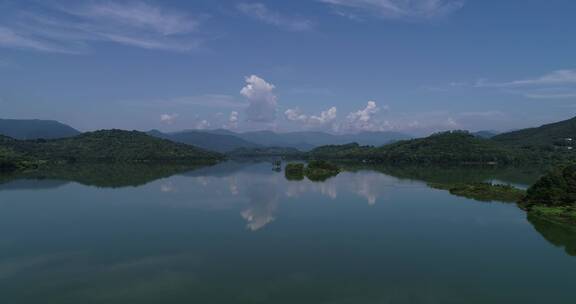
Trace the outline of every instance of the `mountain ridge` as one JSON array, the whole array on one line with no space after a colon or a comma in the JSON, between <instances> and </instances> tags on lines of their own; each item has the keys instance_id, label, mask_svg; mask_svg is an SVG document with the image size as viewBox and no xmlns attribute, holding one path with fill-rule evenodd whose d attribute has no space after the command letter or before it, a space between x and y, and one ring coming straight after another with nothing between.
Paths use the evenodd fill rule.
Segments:
<instances>
[{"instance_id":1,"label":"mountain ridge","mask_svg":"<svg viewBox=\"0 0 576 304\"><path fill-rule=\"evenodd\" d=\"M546 124L536 127L528 128L500 134L492 137L492 139L505 145L528 146L551 146L553 145L562 146L569 143L565 141L576 141L576 117L573 118L553 123Z\"/></svg>"},{"instance_id":2,"label":"mountain ridge","mask_svg":"<svg viewBox=\"0 0 576 304\"><path fill-rule=\"evenodd\" d=\"M0 134L11 137L15 139L25 140L38 139L51 139L71 137L81 134L81 132L70 126L55 120L27 119L0 119Z\"/></svg>"},{"instance_id":3,"label":"mountain ridge","mask_svg":"<svg viewBox=\"0 0 576 304\"><path fill-rule=\"evenodd\" d=\"M200 160L218 160L224 157L220 154L192 146L150 136L145 133L137 131L127 131L115 129L81 133L83 134L74 137L48 140L18 140L7 137L0 137L0 152L0 156L4 155L6 159L42 162L70 163L81 162L107 162L111 163L126 162L186 162Z\"/></svg>"}]
</instances>

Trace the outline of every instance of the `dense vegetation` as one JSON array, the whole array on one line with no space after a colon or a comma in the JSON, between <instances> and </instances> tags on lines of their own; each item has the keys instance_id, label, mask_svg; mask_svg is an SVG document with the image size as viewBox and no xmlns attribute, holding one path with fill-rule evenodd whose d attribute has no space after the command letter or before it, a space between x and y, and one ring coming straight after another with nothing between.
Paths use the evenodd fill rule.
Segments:
<instances>
[{"instance_id":1,"label":"dense vegetation","mask_svg":"<svg viewBox=\"0 0 576 304\"><path fill-rule=\"evenodd\" d=\"M521 201L520 205L527 210L531 215L545 218L554 221L567 222L576 224L576 165L569 165L567 166L562 166L552 171L543 177L528 189L526 198Z\"/></svg>"},{"instance_id":2,"label":"dense vegetation","mask_svg":"<svg viewBox=\"0 0 576 304\"><path fill-rule=\"evenodd\" d=\"M293 180L297 181L302 180L304 179L305 171L305 165L301 163L290 163L286 165L285 170L285 177L289 180Z\"/></svg>"},{"instance_id":3,"label":"dense vegetation","mask_svg":"<svg viewBox=\"0 0 576 304\"><path fill-rule=\"evenodd\" d=\"M18 152L13 148L17 141L11 138L4 136L0 135L0 172L9 172L37 167L39 165L43 162L40 160L25 156L24 154Z\"/></svg>"},{"instance_id":4,"label":"dense vegetation","mask_svg":"<svg viewBox=\"0 0 576 304\"><path fill-rule=\"evenodd\" d=\"M302 180L306 176L309 180L314 181L323 181L340 173L340 169L337 165L324 161L313 160L313 161L308 162L307 166L304 166L304 164L298 163L290 163L286 165L285 170L285 174L287 179L292 180Z\"/></svg>"},{"instance_id":5,"label":"dense vegetation","mask_svg":"<svg viewBox=\"0 0 576 304\"><path fill-rule=\"evenodd\" d=\"M351 144L339 145L329 145L316 148L307 153L307 157L314 159L322 159L345 160L356 160L373 159L376 154L375 148L372 146L362 146L356 143L349 143Z\"/></svg>"},{"instance_id":6,"label":"dense vegetation","mask_svg":"<svg viewBox=\"0 0 576 304\"><path fill-rule=\"evenodd\" d=\"M448 190L451 194L468 198L480 201L490 202L495 201L508 202L515 203L522 199L525 195L525 191L516 188L509 185L505 185L486 183L472 183L442 184L431 183L430 186L437 189Z\"/></svg>"},{"instance_id":7,"label":"dense vegetation","mask_svg":"<svg viewBox=\"0 0 576 304\"><path fill-rule=\"evenodd\" d=\"M529 188L527 193L528 195L524 201L524 204L528 206L534 205L557 206L568 206L576 204L576 165L570 165L566 166L562 166L553 170L544 176L531 187Z\"/></svg>"},{"instance_id":8,"label":"dense vegetation","mask_svg":"<svg viewBox=\"0 0 576 304\"><path fill-rule=\"evenodd\" d=\"M175 143L170 141L149 136L144 133L135 131L105 130L95 132L85 133L75 137L51 140L20 141L5 137L0 137L0 151L4 151L2 155L10 161L18 163L35 162L48 162L52 163L101 162L111 163L120 162L130 162L134 163L143 162L209 162L218 160L223 157L216 153L210 152L184 144Z\"/></svg>"},{"instance_id":9,"label":"dense vegetation","mask_svg":"<svg viewBox=\"0 0 576 304\"><path fill-rule=\"evenodd\" d=\"M351 144L336 146L326 146L313 149L307 157L318 159L351 160L367 162L433 164L510 164L533 163L555 163L576 157L570 150L561 151L539 148L535 149L507 146L493 140L475 136L466 131L450 131L431 135L430 137L401 141L380 147L362 146L355 144Z\"/></svg>"},{"instance_id":10,"label":"dense vegetation","mask_svg":"<svg viewBox=\"0 0 576 304\"><path fill-rule=\"evenodd\" d=\"M329 178L337 175L340 173L340 169L337 165L330 163L326 161L318 160L313 160L308 162L308 164L305 170L305 174L308 179L312 181L323 181Z\"/></svg>"},{"instance_id":11,"label":"dense vegetation","mask_svg":"<svg viewBox=\"0 0 576 304\"><path fill-rule=\"evenodd\" d=\"M465 131L451 131L437 134L424 138L398 142L376 149L378 156L385 160L395 162L445 163L509 163L514 161L514 156L508 151L490 140L477 137Z\"/></svg>"},{"instance_id":12,"label":"dense vegetation","mask_svg":"<svg viewBox=\"0 0 576 304\"><path fill-rule=\"evenodd\" d=\"M501 134L493 137L493 140L506 145L520 146L526 148L545 147L549 149L551 148L564 149L572 145L572 141L576 141L576 117L571 119L541 126L536 128L530 128Z\"/></svg>"},{"instance_id":13,"label":"dense vegetation","mask_svg":"<svg viewBox=\"0 0 576 304\"><path fill-rule=\"evenodd\" d=\"M17 155L14 151L6 147L0 147L0 171L9 171L16 170L18 166Z\"/></svg>"}]
</instances>

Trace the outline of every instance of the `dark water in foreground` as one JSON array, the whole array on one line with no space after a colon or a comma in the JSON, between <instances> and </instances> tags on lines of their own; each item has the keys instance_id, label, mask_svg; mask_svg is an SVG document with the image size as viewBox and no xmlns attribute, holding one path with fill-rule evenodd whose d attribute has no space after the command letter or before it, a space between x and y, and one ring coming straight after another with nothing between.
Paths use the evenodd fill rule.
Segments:
<instances>
[{"instance_id":1,"label":"dark water in foreground","mask_svg":"<svg viewBox=\"0 0 576 304\"><path fill-rule=\"evenodd\" d=\"M537 176L535 172L512 170L393 168L347 172L323 182L287 181L282 172L273 172L269 163L227 163L212 167L173 175L166 169L152 171L145 168L116 169L94 168L44 176L43 180L3 179L0 188L0 303L333 303L575 303L574 289L576 282L576 231L530 218L513 204L480 202L451 195L445 191L429 188L425 182L464 180L495 180L522 185L529 184Z\"/></svg>"}]
</instances>

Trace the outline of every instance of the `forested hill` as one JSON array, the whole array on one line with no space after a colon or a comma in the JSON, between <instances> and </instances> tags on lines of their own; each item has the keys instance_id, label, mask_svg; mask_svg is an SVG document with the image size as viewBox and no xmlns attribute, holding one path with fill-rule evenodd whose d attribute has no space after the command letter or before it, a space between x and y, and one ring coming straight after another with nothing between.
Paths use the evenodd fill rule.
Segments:
<instances>
[{"instance_id":1,"label":"forested hill","mask_svg":"<svg viewBox=\"0 0 576 304\"><path fill-rule=\"evenodd\" d=\"M571 141L576 141L576 117L571 119L554 123L548 124L535 128L530 128L501 134L493 137L493 140L506 145L529 146L561 146L572 145Z\"/></svg>"},{"instance_id":2,"label":"forested hill","mask_svg":"<svg viewBox=\"0 0 576 304\"><path fill-rule=\"evenodd\" d=\"M52 139L70 137L79 135L81 132L69 126L56 121L49 120L27 119L0 119L0 134L17 139L25 140L32 139Z\"/></svg>"},{"instance_id":3,"label":"forested hill","mask_svg":"<svg viewBox=\"0 0 576 304\"><path fill-rule=\"evenodd\" d=\"M478 137L466 131L450 131L431 135L430 137L401 141L379 147L363 146L352 144L337 146L327 146L316 148L309 153L309 157L319 159L336 159L361 160L396 163L428 163L432 164L445 163L474 163L483 164L492 163L505 164L527 162L552 162L568 157L567 153L560 153L541 151L530 151L507 146L495 141Z\"/></svg>"},{"instance_id":4,"label":"forested hill","mask_svg":"<svg viewBox=\"0 0 576 304\"><path fill-rule=\"evenodd\" d=\"M11 158L41 161L90 162L174 162L215 161L223 157L219 154L191 146L153 137L139 131L103 130L94 132L84 133L75 137L62 139L50 140L21 141L3 137L0 141L0 148L11 153Z\"/></svg>"},{"instance_id":5,"label":"forested hill","mask_svg":"<svg viewBox=\"0 0 576 304\"><path fill-rule=\"evenodd\" d=\"M477 137L465 131L451 131L431 135L429 137L398 142L378 148L376 152L387 160L396 161L412 161L436 163L447 161L454 162L476 162L480 163L497 162L511 163L514 159L512 151L501 146L497 143L491 140Z\"/></svg>"}]
</instances>

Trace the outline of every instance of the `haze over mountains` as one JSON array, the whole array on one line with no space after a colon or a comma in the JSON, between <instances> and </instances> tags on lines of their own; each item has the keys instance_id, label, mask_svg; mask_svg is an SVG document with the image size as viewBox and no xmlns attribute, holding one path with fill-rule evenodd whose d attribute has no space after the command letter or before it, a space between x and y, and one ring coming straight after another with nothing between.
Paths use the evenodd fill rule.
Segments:
<instances>
[{"instance_id":1,"label":"haze over mountains","mask_svg":"<svg viewBox=\"0 0 576 304\"><path fill-rule=\"evenodd\" d=\"M163 133L156 130L147 133L151 135L179 142L198 146L202 148L219 152L229 152L241 148L246 148L251 149L265 147L277 147L294 148L303 151L307 151L319 146L343 144L354 142L364 145L380 146L395 141L411 138L409 135L395 132L364 132L356 134L349 134L337 135L321 132L300 132L278 133L270 131L257 131L253 132L237 133L227 130L220 129L218 130L209 130L199 131L195 130L170 133Z\"/></svg>"},{"instance_id":2,"label":"haze over mountains","mask_svg":"<svg viewBox=\"0 0 576 304\"><path fill-rule=\"evenodd\" d=\"M272 147L296 149L303 151L308 151L321 146L334 145L342 145L350 143L357 143L363 146L380 146L402 140L413 138L409 135L397 132L363 132L355 134L332 134L321 132L300 132L278 133L270 131L259 131L238 133L228 130L218 129L216 130L189 130L177 132L166 133L156 130L148 131L148 135L194 146L207 150L223 153L227 153L236 150L245 150L267 148ZM567 145L570 138L576 141L576 118L537 127L499 134L494 131L479 131L472 134L478 137L489 138L496 142L507 145L539 146L546 145ZM44 120L34 120L0 119L0 134L19 140L66 138L83 134L72 127L56 121Z\"/></svg>"},{"instance_id":3,"label":"haze over mountains","mask_svg":"<svg viewBox=\"0 0 576 304\"><path fill-rule=\"evenodd\" d=\"M364 145L380 146L394 141L411 138L411 135L395 132L365 132L354 134L335 135L323 132L301 132L279 133L268 131L261 131L238 133L222 129L215 130L189 130L166 133L156 130L152 130L146 133L152 136L190 145L209 150L223 153L242 148L249 149L268 147L279 147L292 148L307 151L319 146L355 142ZM21 140L66 138L78 135L82 133L72 127L56 121L44 120L10 119L0 119L0 134Z\"/></svg>"},{"instance_id":4,"label":"haze over mountains","mask_svg":"<svg viewBox=\"0 0 576 304\"><path fill-rule=\"evenodd\" d=\"M48 120L26 119L0 119L0 134L14 138L23 140L44 138L42 139L50 139L70 137L81 134L81 132L69 126L56 121Z\"/></svg>"},{"instance_id":5,"label":"haze over mountains","mask_svg":"<svg viewBox=\"0 0 576 304\"><path fill-rule=\"evenodd\" d=\"M233 135L213 133L201 131L195 131L195 130L172 133L163 133L157 130L153 130L146 133L152 136L160 138L167 139L177 142L196 146L205 149L222 153L232 151L241 148L256 148L260 147L259 145L245 140L239 137Z\"/></svg>"}]
</instances>

